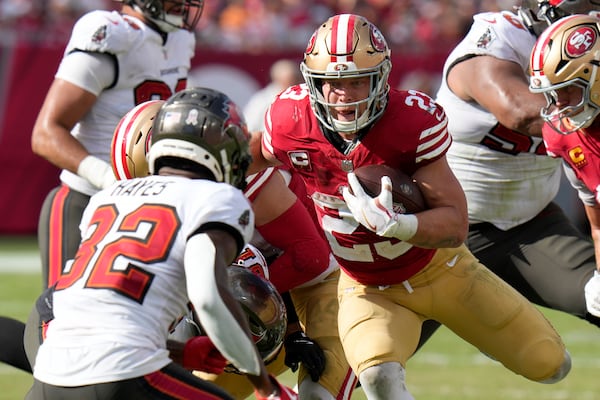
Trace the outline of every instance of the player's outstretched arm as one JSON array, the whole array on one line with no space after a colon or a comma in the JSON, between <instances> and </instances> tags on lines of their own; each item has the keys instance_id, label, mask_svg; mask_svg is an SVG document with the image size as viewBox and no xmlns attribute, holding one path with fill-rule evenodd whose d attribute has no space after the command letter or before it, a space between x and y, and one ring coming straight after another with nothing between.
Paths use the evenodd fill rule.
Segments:
<instances>
[{"instance_id":1,"label":"player's outstretched arm","mask_svg":"<svg viewBox=\"0 0 600 400\"><path fill-rule=\"evenodd\" d=\"M278 397L281 392L293 391L280 385L270 377L253 341L248 321L240 305L229 289L229 282L226 271L239 252L237 240L233 235L224 230L212 230L193 235L187 240L184 258L188 295L200 322L208 337L212 340L219 352L250 380L254 386L257 398L282 399L295 399L295 397L286 396Z\"/></svg>"}]
</instances>

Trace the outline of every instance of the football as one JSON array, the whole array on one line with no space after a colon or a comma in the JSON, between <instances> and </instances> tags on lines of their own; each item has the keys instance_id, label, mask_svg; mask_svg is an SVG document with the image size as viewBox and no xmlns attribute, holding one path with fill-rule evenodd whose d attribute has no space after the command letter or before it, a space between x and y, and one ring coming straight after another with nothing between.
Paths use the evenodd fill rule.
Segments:
<instances>
[{"instance_id":1,"label":"football","mask_svg":"<svg viewBox=\"0 0 600 400\"><path fill-rule=\"evenodd\" d=\"M357 168L353 171L366 193L373 197L379 195L381 188L381 176L389 176L392 183L392 194L394 206L394 210L398 213L414 213L422 211L426 209L426 202L416 182L409 176L401 171L385 165L368 165Z\"/></svg>"}]
</instances>

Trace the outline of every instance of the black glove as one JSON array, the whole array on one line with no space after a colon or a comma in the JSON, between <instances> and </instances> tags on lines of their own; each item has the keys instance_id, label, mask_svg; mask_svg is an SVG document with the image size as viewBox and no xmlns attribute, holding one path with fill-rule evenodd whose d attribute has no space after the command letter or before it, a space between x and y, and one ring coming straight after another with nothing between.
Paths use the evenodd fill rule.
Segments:
<instances>
[{"instance_id":1,"label":"black glove","mask_svg":"<svg viewBox=\"0 0 600 400\"><path fill-rule=\"evenodd\" d=\"M286 353L284 363L294 372L298 369L300 361L308 371L313 382L317 382L324 370L325 366L325 356L323 351L317 343L308 337L301 331L297 331L285 337L284 345Z\"/></svg>"}]
</instances>

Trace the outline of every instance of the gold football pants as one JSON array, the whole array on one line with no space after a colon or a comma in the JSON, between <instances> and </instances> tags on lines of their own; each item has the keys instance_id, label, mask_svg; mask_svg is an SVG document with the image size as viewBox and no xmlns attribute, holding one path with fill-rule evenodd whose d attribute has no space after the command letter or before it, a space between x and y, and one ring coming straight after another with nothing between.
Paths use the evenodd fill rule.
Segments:
<instances>
[{"instance_id":1,"label":"gold football pants","mask_svg":"<svg viewBox=\"0 0 600 400\"><path fill-rule=\"evenodd\" d=\"M368 286L358 283L342 272L339 282L339 322L340 334L347 359L358 375L368 367L387 362L399 362L403 367L416 348L420 334L422 322L427 319L434 319L445 325L456 334L514 372L534 381L541 381L552 377L560 368L565 358L565 347L559 335L539 310L515 290L478 262L464 245L458 248L439 249L427 267L404 283L388 286Z\"/></svg>"}]
</instances>

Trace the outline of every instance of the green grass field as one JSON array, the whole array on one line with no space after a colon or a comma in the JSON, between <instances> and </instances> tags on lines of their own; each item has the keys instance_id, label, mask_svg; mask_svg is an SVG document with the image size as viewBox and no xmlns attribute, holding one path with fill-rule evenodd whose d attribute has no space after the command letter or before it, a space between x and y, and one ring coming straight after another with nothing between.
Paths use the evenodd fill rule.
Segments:
<instances>
[{"instance_id":1,"label":"green grass field","mask_svg":"<svg viewBox=\"0 0 600 400\"><path fill-rule=\"evenodd\" d=\"M514 374L488 358L444 328L440 329L418 354L407 365L407 384L414 397L420 400L600 400L600 331L587 323L571 316L553 311L542 310L561 334L573 358L573 368L570 375L563 381L554 385L545 385L534 383ZM16 273L1 271L12 266L6 264L25 254L29 256L36 251L35 242L30 239L10 239L0 238L0 304L1 314L25 320L41 285L39 272ZM31 376L7 365L0 364L0 400L22 400L31 383ZM290 373L281 379L291 386L294 378ZM357 390L352 399L366 399L361 391Z\"/></svg>"}]
</instances>

